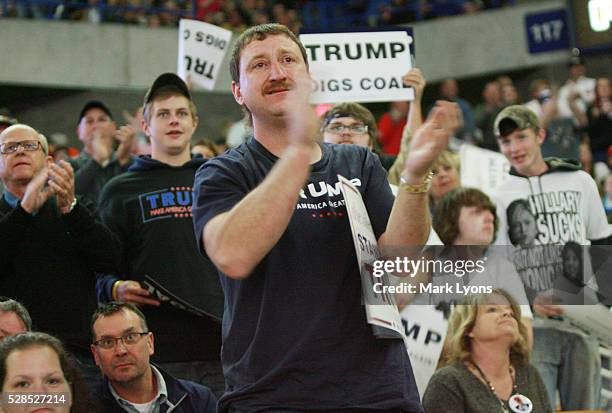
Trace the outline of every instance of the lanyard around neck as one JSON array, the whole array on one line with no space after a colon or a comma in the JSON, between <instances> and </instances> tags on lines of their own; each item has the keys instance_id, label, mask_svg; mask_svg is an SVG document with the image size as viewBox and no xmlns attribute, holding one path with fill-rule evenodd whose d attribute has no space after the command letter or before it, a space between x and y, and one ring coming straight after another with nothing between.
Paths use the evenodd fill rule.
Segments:
<instances>
[{"instance_id":1,"label":"lanyard around neck","mask_svg":"<svg viewBox=\"0 0 612 413\"><path fill-rule=\"evenodd\" d=\"M498 400L502 408L503 413L508 411L507 403L502 400L495 392L495 388L479 366L472 360L470 362L475 368L478 372L489 388L494 397ZM513 369L511 364L509 368L509 372L512 382L512 391L510 396L518 392L518 389L513 374Z\"/></svg>"}]
</instances>

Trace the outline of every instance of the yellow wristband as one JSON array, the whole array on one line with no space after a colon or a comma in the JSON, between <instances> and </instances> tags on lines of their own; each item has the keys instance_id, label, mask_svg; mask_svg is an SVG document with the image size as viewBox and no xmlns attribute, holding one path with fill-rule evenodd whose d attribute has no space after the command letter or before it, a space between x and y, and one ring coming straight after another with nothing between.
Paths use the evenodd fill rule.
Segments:
<instances>
[{"instance_id":1,"label":"yellow wristband","mask_svg":"<svg viewBox=\"0 0 612 413\"><path fill-rule=\"evenodd\" d=\"M112 297L114 301L117 301L118 299L117 294L117 290L119 286L122 282L122 280L118 280L113 284L112 291Z\"/></svg>"}]
</instances>

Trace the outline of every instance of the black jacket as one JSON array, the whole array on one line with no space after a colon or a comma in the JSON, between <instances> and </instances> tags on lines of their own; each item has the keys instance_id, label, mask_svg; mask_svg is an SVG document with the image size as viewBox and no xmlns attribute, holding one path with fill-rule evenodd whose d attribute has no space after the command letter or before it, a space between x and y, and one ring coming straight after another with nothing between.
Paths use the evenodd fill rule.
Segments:
<instances>
[{"instance_id":1,"label":"black jacket","mask_svg":"<svg viewBox=\"0 0 612 413\"><path fill-rule=\"evenodd\" d=\"M215 413L217 400L208 388L193 382L174 378L156 366L165 380L168 394L167 402L162 404L159 413ZM96 392L95 397L103 408L103 413L127 413L118 403L110 391L108 379L105 377L102 383Z\"/></svg>"},{"instance_id":2,"label":"black jacket","mask_svg":"<svg viewBox=\"0 0 612 413\"><path fill-rule=\"evenodd\" d=\"M75 191L77 195L86 197L97 204L98 199L103 187L110 179L127 171L133 162L133 157L126 165L121 165L114 153L107 165L103 166L99 164L84 151L77 157L69 159L69 162L73 168L75 176Z\"/></svg>"},{"instance_id":3,"label":"black jacket","mask_svg":"<svg viewBox=\"0 0 612 413\"><path fill-rule=\"evenodd\" d=\"M80 199L71 212L64 215L58 209L54 198L49 199L35 215L30 215L19 205L14 209L0 196L0 294L21 301L29 311L36 329L56 335L65 342L72 351L89 355L89 319L95 307L95 271L111 272L118 268L119 254L118 240L111 231L98 220L94 206Z\"/></svg>"}]
</instances>

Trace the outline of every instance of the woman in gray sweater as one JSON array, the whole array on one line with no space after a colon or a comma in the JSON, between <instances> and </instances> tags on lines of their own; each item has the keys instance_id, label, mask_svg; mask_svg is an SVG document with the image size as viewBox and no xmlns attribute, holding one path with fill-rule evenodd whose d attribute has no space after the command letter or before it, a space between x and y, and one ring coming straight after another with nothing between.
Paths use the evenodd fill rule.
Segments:
<instances>
[{"instance_id":1,"label":"woman in gray sweater","mask_svg":"<svg viewBox=\"0 0 612 413\"><path fill-rule=\"evenodd\" d=\"M497 289L491 293L468 296L464 303L456 306L449 321L448 342L448 355L445 366L436 372L431 379L423 397L423 405L427 413L481 413L516 412L551 413L552 411L543 382L536 370L528 361L528 350L525 327L519 321L521 317L520 308L511 296L503 290Z\"/></svg>"}]
</instances>

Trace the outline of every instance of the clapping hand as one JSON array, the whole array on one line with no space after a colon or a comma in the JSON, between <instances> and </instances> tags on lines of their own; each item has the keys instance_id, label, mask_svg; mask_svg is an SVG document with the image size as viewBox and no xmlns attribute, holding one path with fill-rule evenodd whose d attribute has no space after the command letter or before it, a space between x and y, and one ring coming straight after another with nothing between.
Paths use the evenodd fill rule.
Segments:
<instances>
[{"instance_id":1,"label":"clapping hand","mask_svg":"<svg viewBox=\"0 0 612 413\"><path fill-rule=\"evenodd\" d=\"M63 160L55 164L51 164L49 167L49 172L48 181L49 187L53 190L56 195L57 205L63 214L70 212L75 196L75 183L73 170L69 163Z\"/></svg>"},{"instance_id":2,"label":"clapping hand","mask_svg":"<svg viewBox=\"0 0 612 413\"><path fill-rule=\"evenodd\" d=\"M116 151L116 155L121 165L125 165L130 160L130 156L131 150L135 140L136 134L136 129L132 125L128 124L120 127L115 133L114 137L120 143Z\"/></svg>"},{"instance_id":3,"label":"clapping hand","mask_svg":"<svg viewBox=\"0 0 612 413\"><path fill-rule=\"evenodd\" d=\"M440 153L447 148L449 140L455 131L462 126L461 113L457 104L452 102L438 101L435 106L431 111L425 123L416 131L412 140L411 140L408 154L404 168L404 175L408 183L415 184L421 183Z\"/></svg>"},{"instance_id":4,"label":"clapping hand","mask_svg":"<svg viewBox=\"0 0 612 413\"><path fill-rule=\"evenodd\" d=\"M21 200L21 206L27 213L32 214L39 210L53 193L53 189L45 185L48 179L49 173L48 169L44 168L37 174L36 174L28 184Z\"/></svg>"}]
</instances>

